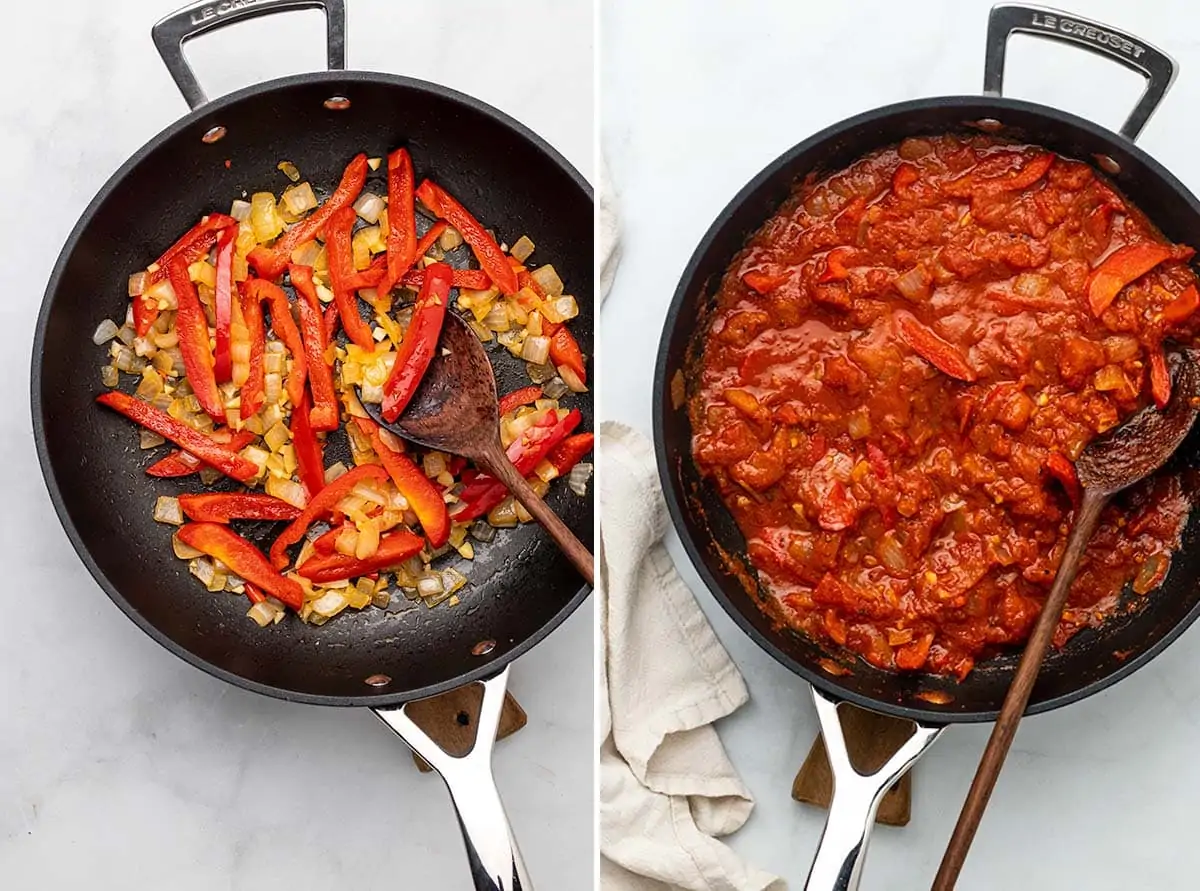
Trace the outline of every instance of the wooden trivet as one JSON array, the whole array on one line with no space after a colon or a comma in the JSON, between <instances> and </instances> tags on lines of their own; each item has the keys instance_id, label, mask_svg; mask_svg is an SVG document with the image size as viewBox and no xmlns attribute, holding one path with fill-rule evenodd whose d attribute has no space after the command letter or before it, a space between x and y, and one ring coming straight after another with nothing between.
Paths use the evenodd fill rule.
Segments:
<instances>
[{"instance_id":1,"label":"wooden trivet","mask_svg":"<svg viewBox=\"0 0 1200 891\"><path fill-rule=\"evenodd\" d=\"M882 715L845 703L838 710L851 763L861 772L870 774L882 766L913 733L913 722ZM792 796L795 800L826 808L830 806L833 790L833 777L822 735L818 735L793 783ZM911 815L911 770L906 772L884 796L877 813L876 822L894 826L907 826Z\"/></svg>"},{"instance_id":2,"label":"wooden trivet","mask_svg":"<svg viewBox=\"0 0 1200 891\"><path fill-rule=\"evenodd\" d=\"M471 684L438 696L410 703L407 708L408 716L450 755L461 756L470 751L475 740L477 725L483 698L483 687L479 684ZM527 724L527 715L510 692L506 694L496 739L503 739L522 729ZM414 752L412 756L417 767L423 772L432 772L430 765Z\"/></svg>"}]
</instances>

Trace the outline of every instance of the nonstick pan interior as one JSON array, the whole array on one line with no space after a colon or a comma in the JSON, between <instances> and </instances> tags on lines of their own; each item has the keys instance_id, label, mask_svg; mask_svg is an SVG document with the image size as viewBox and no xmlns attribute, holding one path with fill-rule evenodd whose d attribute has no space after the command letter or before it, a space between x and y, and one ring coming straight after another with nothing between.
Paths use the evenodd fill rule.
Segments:
<instances>
[{"instance_id":1,"label":"nonstick pan interior","mask_svg":"<svg viewBox=\"0 0 1200 891\"><path fill-rule=\"evenodd\" d=\"M1017 660L1011 653L980 664L963 683L935 675L888 673L855 659L852 673L834 675L820 665L830 654L805 637L777 625L754 603L758 593L742 534L712 486L700 477L691 458L692 432L685 408L674 398L689 381L688 367L719 279L748 236L776 211L798 178L841 169L868 152L911 136L977 129L979 121L999 121L999 135L1043 145L1067 156L1089 161L1106 154L1121 166L1115 182L1173 241L1200 245L1200 204L1167 170L1127 140L1073 115L1022 101L983 97L947 97L899 104L868 112L835 125L801 143L771 164L735 197L710 228L684 271L665 324L654 384L654 425L660 475L674 522L688 553L709 588L740 627L781 663L829 693L885 713L937 723L993 720L1001 705ZM1165 583L1129 614L1115 617L1098 630L1085 630L1047 658L1031 700L1030 712L1046 711L1097 692L1153 658L1194 620L1200 610L1198 524L1190 522ZM1186 468L1185 483L1194 492L1200 464L1200 436L1194 435L1181 450L1174 466Z\"/></svg>"},{"instance_id":2,"label":"nonstick pan interior","mask_svg":"<svg viewBox=\"0 0 1200 891\"><path fill-rule=\"evenodd\" d=\"M88 208L63 250L42 306L33 355L33 415L40 460L54 504L78 553L113 600L155 639L198 666L244 687L294 700L335 705L381 705L434 694L493 672L549 633L588 593L576 572L536 525L500 531L492 543L476 546L476 560L453 563L471 579L458 606L430 609L394 594L393 610L348 611L320 628L289 619L262 631L245 617L246 598L206 592L170 550L172 528L151 520L156 496L201 489L199 481L155 481L142 471L169 448L141 451L135 426L94 404L107 354L91 343L91 333L102 318L123 319L129 273L142 269L206 211L227 211L233 198L259 191L278 192L289 183L275 165L289 159L314 186L328 194L355 152L382 157L401 144L410 148L418 179L433 176L504 239L528 234L538 246L533 260L554 265L580 303L580 316L571 326L586 355L592 353L593 207L590 188L576 170L532 133L483 103L433 85L389 75L333 72L277 80L217 100L165 131L118 171ZM592 542L592 502L559 485L553 488L549 502L586 545ZM491 348L501 394L529 382L523 364L496 346ZM564 402L583 410L583 429L593 428L590 394ZM367 188L386 195L386 164L369 179ZM327 464L345 456L340 433L327 449ZM227 129L225 138L208 145L200 137L217 124ZM347 110L328 110L323 101L336 94L351 100ZM248 533L265 546L277 527L263 526ZM382 674L391 679L385 686L367 685L366 680Z\"/></svg>"}]
</instances>

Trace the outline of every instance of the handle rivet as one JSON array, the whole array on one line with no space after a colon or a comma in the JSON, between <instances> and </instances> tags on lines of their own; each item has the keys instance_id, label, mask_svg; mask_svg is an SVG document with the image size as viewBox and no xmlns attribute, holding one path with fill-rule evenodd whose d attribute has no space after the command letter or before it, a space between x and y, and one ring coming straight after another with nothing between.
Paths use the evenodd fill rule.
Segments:
<instances>
[{"instance_id":1,"label":"handle rivet","mask_svg":"<svg viewBox=\"0 0 1200 891\"><path fill-rule=\"evenodd\" d=\"M382 687L391 683L392 679L391 677L385 674L374 674L365 679L365 684L375 687Z\"/></svg>"},{"instance_id":2,"label":"handle rivet","mask_svg":"<svg viewBox=\"0 0 1200 891\"><path fill-rule=\"evenodd\" d=\"M342 96L333 96L323 102L326 109L337 111L341 111L349 109L351 105L351 101L347 98Z\"/></svg>"},{"instance_id":3,"label":"handle rivet","mask_svg":"<svg viewBox=\"0 0 1200 891\"><path fill-rule=\"evenodd\" d=\"M1119 163L1109 155L1097 153L1093 156L1097 164L1102 170L1110 175L1115 176L1119 175L1122 169Z\"/></svg>"},{"instance_id":4,"label":"handle rivet","mask_svg":"<svg viewBox=\"0 0 1200 891\"><path fill-rule=\"evenodd\" d=\"M981 131L989 134L998 132L1003 129L1003 125L1000 121L993 118L985 118L969 123L969 125Z\"/></svg>"},{"instance_id":5,"label":"handle rivet","mask_svg":"<svg viewBox=\"0 0 1200 891\"><path fill-rule=\"evenodd\" d=\"M227 128L219 125L211 128L202 136L202 142L209 144L216 143L227 135Z\"/></svg>"},{"instance_id":6,"label":"handle rivet","mask_svg":"<svg viewBox=\"0 0 1200 891\"><path fill-rule=\"evenodd\" d=\"M471 651L474 656L482 656L491 653L496 647L496 640L483 640L474 645Z\"/></svg>"}]
</instances>

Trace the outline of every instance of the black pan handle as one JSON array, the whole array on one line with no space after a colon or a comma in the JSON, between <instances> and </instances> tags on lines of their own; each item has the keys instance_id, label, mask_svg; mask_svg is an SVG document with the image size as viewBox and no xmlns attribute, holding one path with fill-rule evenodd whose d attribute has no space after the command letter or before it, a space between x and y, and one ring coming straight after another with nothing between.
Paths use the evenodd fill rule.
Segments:
<instances>
[{"instance_id":1,"label":"black pan handle","mask_svg":"<svg viewBox=\"0 0 1200 891\"><path fill-rule=\"evenodd\" d=\"M468 754L459 757L448 754L407 715L406 706L372 708L373 713L398 735L442 777L451 795L466 847L475 891L531 891L532 886L503 806L492 772L492 753L505 699L508 671L507 667L497 675L482 682L484 693L473 746Z\"/></svg>"},{"instance_id":2,"label":"black pan handle","mask_svg":"<svg viewBox=\"0 0 1200 891\"><path fill-rule=\"evenodd\" d=\"M183 43L197 36L248 19L280 12L307 9L320 9L325 12L327 24L327 62L329 70L344 70L346 66L346 17L345 0L200 0L164 18L154 25L151 32L154 43L175 83L193 110L209 101L183 53Z\"/></svg>"},{"instance_id":3,"label":"black pan handle","mask_svg":"<svg viewBox=\"0 0 1200 891\"><path fill-rule=\"evenodd\" d=\"M1103 24L1051 8L999 3L991 11L988 24L984 82L984 95L1001 96L1007 41L1014 32L1025 33L1074 45L1113 60L1147 78L1146 89L1119 132L1130 141L1135 141L1172 84L1177 73L1177 63L1167 53L1139 38Z\"/></svg>"}]
</instances>

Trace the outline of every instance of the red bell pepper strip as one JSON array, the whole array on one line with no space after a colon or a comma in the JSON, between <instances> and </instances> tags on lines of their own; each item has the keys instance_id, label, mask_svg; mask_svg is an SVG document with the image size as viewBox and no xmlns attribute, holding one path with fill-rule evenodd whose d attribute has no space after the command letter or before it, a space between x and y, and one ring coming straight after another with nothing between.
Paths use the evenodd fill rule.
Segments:
<instances>
[{"instance_id":1,"label":"red bell pepper strip","mask_svg":"<svg viewBox=\"0 0 1200 891\"><path fill-rule=\"evenodd\" d=\"M244 323L247 329L250 345L247 376L240 389L240 416L244 421L256 414L262 407L265 395L264 389L265 326L259 299L249 287L244 287L239 295Z\"/></svg>"},{"instance_id":2,"label":"red bell pepper strip","mask_svg":"<svg viewBox=\"0 0 1200 891\"><path fill-rule=\"evenodd\" d=\"M1160 314L1160 319L1167 324L1172 325L1182 322L1191 316L1200 306L1200 292L1194 284L1184 289L1173 301L1165 306Z\"/></svg>"},{"instance_id":3,"label":"red bell pepper strip","mask_svg":"<svg viewBox=\"0 0 1200 891\"><path fill-rule=\"evenodd\" d=\"M325 583L360 577L395 566L418 554L425 545L424 539L402 529L391 532L381 538L378 549L374 555L363 559L337 553L313 556L298 567L297 573L315 583Z\"/></svg>"},{"instance_id":4,"label":"red bell pepper strip","mask_svg":"<svg viewBox=\"0 0 1200 891\"><path fill-rule=\"evenodd\" d=\"M230 380L232 376L231 346L232 298L234 285L232 275L232 265L236 228L229 227L221 231L217 244L216 284L215 293L215 313L216 329L214 359L214 372L217 383L222 383Z\"/></svg>"},{"instance_id":5,"label":"red bell pepper strip","mask_svg":"<svg viewBox=\"0 0 1200 891\"><path fill-rule=\"evenodd\" d=\"M594 449L594 434L589 432L570 436L565 439L549 452L546 459L555 467L560 476L565 476L586 455Z\"/></svg>"},{"instance_id":6,"label":"red bell pepper strip","mask_svg":"<svg viewBox=\"0 0 1200 891\"><path fill-rule=\"evenodd\" d=\"M252 279L246 283L244 290L250 298L242 303L252 305L250 312L258 315L257 326L261 332L262 326L261 304L267 302L270 306L272 327L292 355L292 366L286 381L286 391L293 406L298 405L303 398L308 369L305 346L291 312L291 307L286 294L277 284L261 279ZM255 342L252 338L252 363ZM249 319L246 326L250 327Z\"/></svg>"},{"instance_id":7,"label":"red bell pepper strip","mask_svg":"<svg viewBox=\"0 0 1200 891\"><path fill-rule=\"evenodd\" d=\"M233 451L228 445L219 442L172 417L162 410L122 392L113 390L97 396L97 402L115 410L144 427L162 436L221 472L241 482L247 482L259 474L257 465Z\"/></svg>"},{"instance_id":8,"label":"red bell pepper strip","mask_svg":"<svg viewBox=\"0 0 1200 891\"><path fill-rule=\"evenodd\" d=\"M387 270L387 257L383 253L374 258L366 269L354 272L345 279L348 289L356 291L364 289L380 287ZM381 289L381 293L387 292Z\"/></svg>"},{"instance_id":9,"label":"red bell pepper strip","mask_svg":"<svg viewBox=\"0 0 1200 891\"><path fill-rule=\"evenodd\" d=\"M243 579L243 585L246 596L252 604L262 603L266 601L266 595L258 588L251 583Z\"/></svg>"},{"instance_id":10,"label":"red bell pepper strip","mask_svg":"<svg viewBox=\"0 0 1200 891\"><path fill-rule=\"evenodd\" d=\"M279 536L272 545L270 551L271 562L278 569L283 569L288 564L287 548L299 541L311 524L324 515L331 512L335 505L351 491L359 482L371 479L385 481L389 478L386 470L378 465L364 465L353 469L327 485L312 498L304 510Z\"/></svg>"},{"instance_id":11,"label":"red bell pepper strip","mask_svg":"<svg viewBox=\"0 0 1200 891\"><path fill-rule=\"evenodd\" d=\"M350 287L349 280L354 272L351 234L356 215L352 207L345 207L333 214L326 229L326 246L328 254L329 272L335 300L343 327L352 341L366 351L374 351L376 346L370 327L362 318L359 311L357 293Z\"/></svg>"},{"instance_id":12,"label":"red bell pepper strip","mask_svg":"<svg viewBox=\"0 0 1200 891\"><path fill-rule=\"evenodd\" d=\"M856 254L855 248L842 246L830 250L825 258L825 270L818 278L818 283L825 283L835 281L843 281L849 277L849 272L844 264Z\"/></svg>"},{"instance_id":13,"label":"red bell pepper strip","mask_svg":"<svg viewBox=\"0 0 1200 891\"><path fill-rule=\"evenodd\" d=\"M1030 159L1020 170L995 177L982 177L969 173L944 185L944 189L948 194L961 197L969 196L973 194L989 194L1006 191L1016 191L1032 186L1048 173L1055 160L1055 155L1050 152L1042 152Z\"/></svg>"},{"instance_id":14,"label":"red bell pepper strip","mask_svg":"<svg viewBox=\"0 0 1200 891\"><path fill-rule=\"evenodd\" d=\"M452 272L452 286L456 288L465 288L475 290L485 290L491 287L492 281L486 272L480 269L462 269L454 268ZM400 282L403 286L418 289L423 286L426 275L425 269L411 269L401 277Z\"/></svg>"},{"instance_id":15,"label":"red bell pepper strip","mask_svg":"<svg viewBox=\"0 0 1200 891\"><path fill-rule=\"evenodd\" d=\"M573 410L560 420L552 413L548 413L545 423L528 428L505 450L508 458L523 476L528 476L549 453L569 436L582 420L579 410ZM487 513L500 503L508 494L508 490L501 482L486 474L480 474L467 483L460 495L462 507L453 515L454 522L465 523Z\"/></svg>"},{"instance_id":16,"label":"red bell pepper strip","mask_svg":"<svg viewBox=\"0 0 1200 891\"><path fill-rule=\"evenodd\" d=\"M317 554L331 554L336 552L336 541L346 527L346 524L340 524L333 527L312 542L314 550Z\"/></svg>"},{"instance_id":17,"label":"red bell pepper strip","mask_svg":"<svg viewBox=\"0 0 1200 891\"><path fill-rule=\"evenodd\" d=\"M145 283L146 289L167 277L167 266L176 256L183 256L188 266L208 253L216 239L216 233L229 227L237 227L237 220L224 214L214 213L204 217L169 248L156 262L156 269L148 274ZM151 298L143 294L133 301L135 328L138 336L146 336L159 313L158 304Z\"/></svg>"},{"instance_id":18,"label":"red bell pepper strip","mask_svg":"<svg viewBox=\"0 0 1200 891\"><path fill-rule=\"evenodd\" d=\"M418 259L424 256L430 250L434 243L449 226L445 220L437 220L431 226L418 240L417 245L416 258Z\"/></svg>"},{"instance_id":19,"label":"red bell pepper strip","mask_svg":"<svg viewBox=\"0 0 1200 891\"><path fill-rule=\"evenodd\" d=\"M325 309L323 317L323 326L327 342L332 342L336 335L340 318L336 303L330 303Z\"/></svg>"},{"instance_id":20,"label":"red bell pepper strip","mask_svg":"<svg viewBox=\"0 0 1200 891\"><path fill-rule=\"evenodd\" d=\"M388 155L388 205L387 268L379 289L382 294L387 294L411 267L419 255L415 215L415 178L411 157L406 149L400 148Z\"/></svg>"},{"instance_id":21,"label":"red bell pepper strip","mask_svg":"<svg viewBox=\"0 0 1200 891\"><path fill-rule=\"evenodd\" d=\"M257 247L250 254L247 259L261 277L272 280L279 278L290 262L292 253L297 247L317 237L326 227L331 218L338 212L351 207L364 186L368 171L367 156L361 152L348 165L338 186L330 198L308 216L285 231L271 248Z\"/></svg>"},{"instance_id":22,"label":"red bell pepper strip","mask_svg":"<svg viewBox=\"0 0 1200 891\"><path fill-rule=\"evenodd\" d=\"M869 464L873 472L879 481L883 483L889 483L893 478L890 460L880 446L872 442L868 442L866 448Z\"/></svg>"},{"instance_id":23,"label":"red bell pepper strip","mask_svg":"<svg viewBox=\"0 0 1200 891\"><path fill-rule=\"evenodd\" d=\"M1151 393L1157 408L1161 410L1166 407L1170 399L1171 391L1171 379L1164 352L1161 346L1157 345L1149 350L1150 377Z\"/></svg>"},{"instance_id":24,"label":"red bell pepper strip","mask_svg":"<svg viewBox=\"0 0 1200 891\"><path fill-rule=\"evenodd\" d=\"M1048 456L1046 462L1046 468L1050 476L1058 480L1066 491L1073 504L1079 504L1080 486L1073 464L1063 455L1056 451L1051 451Z\"/></svg>"},{"instance_id":25,"label":"red bell pepper strip","mask_svg":"<svg viewBox=\"0 0 1200 891\"><path fill-rule=\"evenodd\" d=\"M583 384L587 382L587 373L583 355L577 342L567 327L560 325L551 337L549 355L552 362L557 366L565 366L573 370Z\"/></svg>"},{"instance_id":26,"label":"red bell pepper strip","mask_svg":"<svg viewBox=\"0 0 1200 891\"><path fill-rule=\"evenodd\" d=\"M937 369L950 376L963 381L972 382L977 379L976 373L958 348L944 340L906 311L898 310L893 315L898 335L911 349Z\"/></svg>"},{"instance_id":27,"label":"red bell pepper strip","mask_svg":"<svg viewBox=\"0 0 1200 891\"><path fill-rule=\"evenodd\" d=\"M1149 242L1143 242L1122 247L1111 254L1090 274L1087 287L1089 305L1094 315L1098 317L1109 307L1123 288L1171 257L1172 253L1170 246Z\"/></svg>"},{"instance_id":28,"label":"red bell pepper strip","mask_svg":"<svg viewBox=\"0 0 1200 891\"><path fill-rule=\"evenodd\" d=\"M148 475L163 478L173 478L187 476L197 472L205 464L200 459L185 451L176 449L146 469ZM232 433L226 428L212 432L214 441L224 444L232 452L236 452L250 444L257 438L254 433L245 430Z\"/></svg>"},{"instance_id":29,"label":"red bell pepper strip","mask_svg":"<svg viewBox=\"0 0 1200 891\"><path fill-rule=\"evenodd\" d=\"M176 325L179 338L178 345L182 355L187 378L202 408L214 421L223 422L226 418L225 406L215 378L206 317L194 285L190 280L186 260L177 256L168 264L168 274L178 302Z\"/></svg>"},{"instance_id":30,"label":"red bell pepper strip","mask_svg":"<svg viewBox=\"0 0 1200 891\"><path fill-rule=\"evenodd\" d=\"M304 591L298 583L279 574L253 544L220 523L199 522L186 524L180 528L177 534L184 543L220 561L230 568L235 574L274 596L297 612L303 607Z\"/></svg>"},{"instance_id":31,"label":"red bell pepper strip","mask_svg":"<svg viewBox=\"0 0 1200 891\"><path fill-rule=\"evenodd\" d=\"M308 382L312 393L311 426L313 430L328 431L336 430L339 425L339 413L331 369L325 358L329 343L321 315L321 307L314 286L311 267L292 265L288 267L290 280L297 293L301 333L307 362Z\"/></svg>"},{"instance_id":32,"label":"red bell pepper strip","mask_svg":"<svg viewBox=\"0 0 1200 891\"><path fill-rule=\"evenodd\" d=\"M758 270L753 270L742 275L742 283L759 294L768 294L785 283L791 278L790 273L771 274Z\"/></svg>"},{"instance_id":33,"label":"red bell pepper strip","mask_svg":"<svg viewBox=\"0 0 1200 891\"><path fill-rule=\"evenodd\" d=\"M384 396L381 409L384 419L390 423L396 420L412 398L436 351L449 299L452 276L451 268L444 263L435 263L425 269L425 279L413 311L412 320L398 348L394 366L384 386Z\"/></svg>"},{"instance_id":34,"label":"red bell pepper strip","mask_svg":"<svg viewBox=\"0 0 1200 891\"><path fill-rule=\"evenodd\" d=\"M521 406L533 403L544 395L542 389L539 385L531 385L503 395L499 400L499 415L503 416Z\"/></svg>"},{"instance_id":35,"label":"red bell pepper strip","mask_svg":"<svg viewBox=\"0 0 1200 891\"><path fill-rule=\"evenodd\" d=\"M915 166L909 163L905 162L899 165L893 174L891 184L891 188L893 192L902 196L906 193L909 186L916 182L919 177L919 172Z\"/></svg>"},{"instance_id":36,"label":"red bell pepper strip","mask_svg":"<svg viewBox=\"0 0 1200 891\"><path fill-rule=\"evenodd\" d=\"M356 417L355 421L359 427L370 439L373 448L396 487L405 498L417 516L425 534L434 548L441 547L448 539L450 531L450 521L447 508L441 492L430 481L419 467L406 455L391 448L381 437L378 425L371 419Z\"/></svg>"},{"instance_id":37,"label":"red bell pepper strip","mask_svg":"<svg viewBox=\"0 0 1200 891\"><path fill-rule=\"evenodd\" d=\"M306 392L302 399L296 406L292 414L290 430L297 461L298 476L308 493L310 499L322 490L325 484L323 446L321 442L316 436L310 418L314 415ZM337 425L336 407L335 409L335 429Z\"/></svg>"},{"instance_id":38,"label":"red bell pepper strip","mask_svg":"<svg viewBox=\"0 0 1200 891\"><path fill-rule=\"evenodd\" d=\"M178 497L179 504L186 516L192 521L201 522L226 523L234 519L263 520L292 520L300 514L299 509L271 495L259 493L217 492L196 494L185 493Z\"/></svg>"},{"instance_id":39,"label":"red bell pepper strip","mask_svg":"<svg viewBox=\"0 0 1200 891\"><path fill-rule=\"evenodd\" d=\"M417 189L417 195L426 206L456 229L474 252L481 266L506 296L519 290L517 276L497 242L489 235L481 224L450 194L427 178Z\"/></svg>"}]
</instances>

